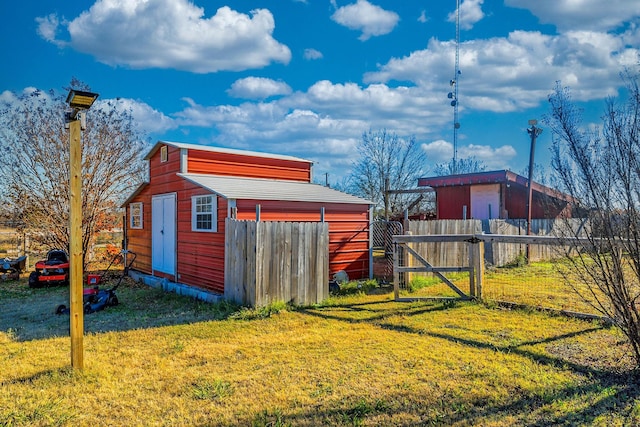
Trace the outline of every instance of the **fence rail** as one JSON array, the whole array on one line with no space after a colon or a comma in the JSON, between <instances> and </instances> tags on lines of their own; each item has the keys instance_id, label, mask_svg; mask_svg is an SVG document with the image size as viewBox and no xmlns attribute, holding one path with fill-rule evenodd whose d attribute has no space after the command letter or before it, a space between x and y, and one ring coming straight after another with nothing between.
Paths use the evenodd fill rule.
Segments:
<instances>
[{"instance_id":1,"label":"fence rail","mask_svg":"<svg viewBox=\"0 0 640 427\"><path fill-rule=\"evenodd\" d=\"M494 266L504 266L514 261L517 257L526 252L530 261L548 260L554 258L557 254L554 246L542 243L527 247L526 238L531 237L547 237L556 238L565 234L574 235L576 233L567 233L567 228L574 230L586 228L584 219L561 220L545 219L532 220L532 236L526 236L526 220L517 220L493 219L491 220L446 220L424 221L409 221L404 229L414 235L478 235L482 234L494 236L514 236L513 240L496 238L486 241L484 257L487 263ZM440 265L451 264L462 264L468 258L467 247L461 243L451 243L444 245L440 242L432 242L426 243L420 242L417 247L420 252L429 252L433 260L437 260Z\"/></svg>"},{"instance_id":2,"label":"fence rail","mask_svg":"<svg viewBox=\"0 0 640 427\"><path fill-rule=\"evenodd\" d=\"M529 246L536 245L549 247L578 248L591 249L598 245L601 239L545 236L470 234L411 235L393 236L394 248L394 296L398 300L441 299L470 299L474 298L504 302L519 305L529 305L566 312L574 315L589 316L596 314L590 304L580 298L568 287L564 289L556 283L547 285L538 277L531 277L527 284L508 285L496 283L495 272L485 274L484 251L485 246L491 244L513 244ZM437 288L438 292L449 289L449 293L422 295L400 296L400 288L402 284L402 273L424 272L434 274L441 278L445 285ZM463 263L439 264L438 258L427 252L420 252L416 248L428 248L430 244L447 245L455 244L463 245L467 258ZM464 292L464 280L452 281L445 276L447 272L468 271L468 293ZM496 286L510 286L501 294L508 299L496 299ZM602 238L603 243L624 245L624 241L611 242ZM450 296L451 290L455 292L455 296ZM399 259L405 259L402 264Z\"/></svg>"},{"instance_id":3,"label":"fence rail","mask_svg":"<svg viewBox=\"0 0 640 427\"><path fill-rule=\"evenodd\" d=\"M225 259L225 298L250 306L264 306L277 301L292 302L296 304L305 305L322 302L328 295L329 271L329 232L328 223L310 223L247 221L227 219L225 224L226 230Z\"/></svg>"}]
</instances>

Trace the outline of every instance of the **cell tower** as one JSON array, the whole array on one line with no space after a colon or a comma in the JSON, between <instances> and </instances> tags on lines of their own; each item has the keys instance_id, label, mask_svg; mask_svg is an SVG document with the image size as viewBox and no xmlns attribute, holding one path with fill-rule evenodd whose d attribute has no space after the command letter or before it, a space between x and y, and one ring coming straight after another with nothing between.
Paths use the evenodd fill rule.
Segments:
<instances>
[{"instance_id":1,"label":"cell tower","mask_svg":"<svg viewBox=\"0 0 640 427\"><path fill-rule=\"evenodd\" d=\"M460 128L460 124L458 120L458 108L459 102L458 98L460 73L459 64L460 27L460 0L456 0L456 20L455 43L455 60L454 77L450 81L450 85L452 89L448 94L448 98L451 99L451 103L450 103L454 110L454 116L453 125L454 129L453 138L453 174L457 174L457 139L458 129Z\"/></svg>"}]
</instances>

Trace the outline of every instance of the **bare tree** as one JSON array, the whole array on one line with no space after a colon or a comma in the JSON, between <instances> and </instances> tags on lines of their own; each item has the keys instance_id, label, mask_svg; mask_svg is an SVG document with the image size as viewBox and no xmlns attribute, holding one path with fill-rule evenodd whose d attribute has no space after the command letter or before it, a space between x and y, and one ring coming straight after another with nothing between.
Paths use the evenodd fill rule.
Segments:
<instances>
[{"instance_id":1,"label":"bare tree","mask_svg":"<svg viewBox=\"0 0 640 427\"><path fill-rule=\"evenodd\" d=\"M482 172L486 170L486 166L482 161L478 160L474 157L458 159L451 159L449 162L437 164L434 169L434 175L439 176L445 176L457 174L465 174L469 173Z\"/></svg>"},{"instance_id":2,"label":"bare tree","mask_svg":"<svg viewBox=\"0 0 640 427\"><path fill-rule=\"evenodd\" d=\"M588 243L579 254L568 256L574 289L598 311L609 318L618 326L628 339L638 366L640 366L640 314L638 310L640 290L640 95L637 75L626 72L623 76L628 92L628 99L622 104L613 99L608 99L601 129L586 130L581 123L581 112L571 101L570 91L558 84L550 97L551 113L545 120L554 134L553 156L552 165L561 188L573 197L573 210L589 211L591 227L585 228Z\"/></svg>"},{"instance_id":3,"label":"bare tree","mask_svg":"<svg viewBox=\"0 0 640 427\"><path fill-rule=\"evenodd\" d=\"M376 204L377 208L383 212L384 217L388 219L391 213L401 213L411 200L406 195L400 194L389 194L387 190L397 190L408 189L416 186L418 178L424 174L426 162L426 155L413 136L408 138L401 138L394 133L390 133L383 129L374 132L370 130L362 134L362 140L358 146L360 158L354 165L350 178L350 182L354 193L370 200Z\"/></svg>"},{"instance_id":4,"label":"bare tree","mask_svg":"<svg viewBox=\"0 0 640 427\"><path fill-rule=\"evenodd\" d=\"M31 232L34 240L50 248L68 249L69 235L69 131L65 128L64 113L67 108L64 97L53 92L34 90L4 103L0 108L0 185L5 203L12 205L14 216L23 227ZM114 211L127 194L141 182L144 166L141 155L144 144L134 126L130 112L119 108L115 101L97 102L87 113L86 128L82 134L82 170L83 254L90 249L96 235L105 222L109 222Z\"/></svg>"}]
</instances>

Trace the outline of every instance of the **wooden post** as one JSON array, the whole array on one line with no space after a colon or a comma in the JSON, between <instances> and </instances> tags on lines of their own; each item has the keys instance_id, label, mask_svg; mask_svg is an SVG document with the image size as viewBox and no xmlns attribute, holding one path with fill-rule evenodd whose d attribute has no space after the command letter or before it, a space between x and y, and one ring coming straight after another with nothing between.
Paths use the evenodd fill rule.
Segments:
<instances>
[{"instance_id":1,"label":"wooden post","mask_svg":"<svg viewBox=\"0 0 640 427\"><path fill-rule=\"evenodd\" d=\"M258 204L256 206L256 222L260 222L261 212L261 206L262 205Z\"/></svg>"},{"instance_id":2,"label":"wooden post","mask_svg":"<svg viewBox=\"0 0 640 427\"><path fill-rule=\"evenodd\" d=\"M408 209L405 209L403 213L403 230L406 234L408 232L410 227L409 220L409 214Z\"/></svg>"},{"instance_id":3,"label":"wooden post","mask_svg":"<svg viewBox=\"0 0 640 427\"><path fill-rule=\"evenodd\" d=\"M420 264L416 263L414 257L406 250L403 249L401 260L402 258L403 265L410 267ZM402 277L403 277L403 283L408 287L410 283L413 278L415 273L409 272L405 272ZM417 244L413 243L407 243L407 247L412 248L410 249L417 250ZM405 229L404 235L412 235L412 232ZM409 222L407 219L405 223Z\"/></svg>"},{"instance_id":4,"label":"wooden post","mask_svg":"<svg viewBox=\"0 0 640 427\"><path fill-rule=\"evenodd\" d=\"M469 267L472 269L469 273L469 296L472 298L476 298L476 288L475 284L476 280L475 281L476 275L476 261L475 261L477 249L476 248L477 243L470 242L466 245L468 245L468 257Z\"/></svg>"},{"instance_id":5,"label":"wooden post","mask_svg":"<svg viewBox=\"0 0 640 427\"><path fill-rule=\"evenodd\" d=\"M485 241L481 240L477 243L473 243L471 249L475 252L474 256L474 260L473 273L475 277L475 297L480 300L482 300L482 290L484 274L484 242Z\"/></svg>"},{"instance_id":6,"label":"wooden post","mask_svg":"<svg viewBox=\"0 0 640 427\"><path fill-rule=\"evenodd\" d=\"M399 258L399 252L401 249L399 244L393 242L393 271L394 293L394 299L397 300L399 299L399 292L400 278L399 269L400 265Z\"/></svg>"},{"instance_id":7,"label":"wooden post","mask_svg":"<svg viewBox=\"0 0 640 427\"><path fill-rule=\"evenodd\" d=\"M70 255L70 323L71 349L71 363L72 367L79 370L83 370L83 330L84 326L83 311L83 301L82 228L82 174L81 170L82 162L81 129L81 121L77 118L69 122L70 146L69 168L70 190L69 251Z\"/></svg>"}]
</instances>

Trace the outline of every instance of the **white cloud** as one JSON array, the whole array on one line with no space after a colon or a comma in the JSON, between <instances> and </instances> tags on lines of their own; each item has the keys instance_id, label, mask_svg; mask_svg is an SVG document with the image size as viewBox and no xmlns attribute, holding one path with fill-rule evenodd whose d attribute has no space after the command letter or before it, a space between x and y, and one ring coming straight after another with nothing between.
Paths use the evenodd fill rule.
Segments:
<instances>
[{"instance_id":1,"label":"white cloud","mask_svg":"<svg viewBox=\"0 0 640 427\"><path fill-rule=\"evenodd\" d=\"M150 133L161 133L171 129L175 129L178 125L175 120L167 116L143 102L131 99L124 98L120 98L115 100L99 100L93 108L100 108L108 103L115 103L116 108L121 111L130 111L135 122L143 131Z\"/></svg>"},{"instance_id":2,"label":"white cloud","mask_svg":"<svg viewBox=\"0 0 640 427\"><path fill-rule=\"evenodd\" d=\"M481 7L484 0L463 0L460 6L460 29L467 30L473 28L473 25L483 19L485 15ZM447 21L456 23L456 10L455 10L449 14Z\"/></svg>"},{"instance_id":3,"label":"white cloud","mask_svg":"<svg viewBox=\"0 0 640 427\"><path fill-rule=\"evenodd\" d=\"M378 36L390 33L395 27L399 20L399 15L394 12L385 10L378 6L370 3L366 0L357 0L356 3L338 8L331 17L332 20L352 30L358 30L362 32L358 40L365 41L373 36Z\"/></svg>"},{"instance_id":4,"label":"white cloud","mask_svg":"<svg viewBox=\"0 0 640 427\"><path fill-rule=\"evenodd\" d=\"M422 10L420 15L417 20L422 23L426 23L429 19L426 15L426 11L424 10Z\"/></svg>"},{"instance_id":5,"label":"white cloud","mask_svg":"<svg viewBox=\"0 0 640 427\"><path fill-rule=\"evenodd\" d=\"M444 140L437 140L430 143L426 143L421 146L423 150L426 154L430 161L437 163L451 159L453 156L453 144L450 143Z\"/></svg>"},{"instance_id":6,"label":"white cloud","mask_svg":"<svg viewBox=\"0 0 640 427\"><path fill-rule=\"evenodd\" d=\"M640 16L640 8L635 0L561 0L504 0L507 6L529 10L544 23L553 24L562 31L581 29L592 31L609 30L614 29L623 23L632 21Z\"/></svg>"},{"instance_id":7,"label":"white cloud","mask_svg":"<svg viewBox=\"0 0 640 427\"><path fill-rule=\"evenodd\" d=\"M364 76L364 83L337 83L327 80L317 81L305 90L284 92L275 80L240 79L228 93L262 101L204 106L187 99L187 108L172 115L170 125L195 126L211 129L214 136L203 142L248 149L259 146L265 151L284 152L320 161L325 168L343 164L345 169L356 154L354 148L364 130L387 128L402 136L416 135L418 141L433 141L422 146L433 163L451 160L453 146L445 140L452 118L452 112L446 95L450 88L448 83L453 74L454 42L431 39L426 49L415 51L403 58L394 58L379 67L378 71ZM544 104L557 79L571 86L573 100L602 100L606 95L615 94L620 84L618 73L624 65L637 64L638 49L629 48L625 41L637 38L637 28L622 35L585 31L574 31L556 35L545 35L538 32L515 31L504 37L466 41L461 46L461 120L463 124L468 110L501 112L520 111ZM458 143L458 157L463 158L475 157L490 169L509 168L516 159L516 149L509 145L495 147L466 143L463 135ZM276 93L283 96L265 101L270 94Z\"/></svg>"},{"instance_id":8,"label":"white cloud","mask_svg":"<svg viewBox=\"0 0 640 427\"><path fill-rule=\"evenodd\" d=\"M15 103L18 101L18 97L11 91L6 90L1 93L0 94L0 104L10 105Z\"/></svg>"},{"instance_id":9,"label":"white cloud","mask_svg":"<svg viewBox=\"0 0 640 427\"><path fill-rule=\"evenodd\" d=\"M125 2L118 0L98 0L89 10L83 12L66 25L71 39L68 43L74 49L94 56L101 62L114 66L123 65L135 68L170 68L198 73L206 73L227 70L234 71L264 67L273 62L289 63L292 54L288 47L276 41L272 36L275 26L274 18L268 9L258 9L251 11L251 16L237 12L226 6L219 8L214 16L206 19L203 9L196 6L188 0L132 0ZM57 17L50 15L44 18L38 18L40 36L57 45L63 42L54 38L57 25Z\"/></svg>"},{"instance_id":10,"label":"white cloud","mask_svg":"<svg viewBox=\"0 0 640 427\"><path fill-rule=\"evenodd\" d=\"M509 145L504 145L500 147L493 147L486 145L478 145L471 144L467 145L458 145L458 159L468 159L472 158L479 161L490 170L495 169L508 169L510 161L514 159L517 155L515 148ZM431 162L435 164L450 161L453 156L453 144L444 140L437 140L429 143L422 144L422 148Z\"/></svg>"},{"instance_id":11,"label":"white cloud","mask_svg":"<svg viewBox=\"0 0 640 427\"><path fill-rule=\"evenodd\" d=\"M552 36L536 32L514 31L506 38L479 39L460 43L460 68L462 73L459 77L460 108L470 107L479 110L502 112L514 111L535 106L544 101L551 90L555 81L570 83L574 98L578 101L600 99L616 94L620 82L618 74L622 68L636 63L640 50L625 46L622 37L610 34L581 31ZM413 52L404 58L394 58L379 67L379 71L366 74L363 79L367 83L398 81L403 82L410 81L442 98L442 104L445 104L446 93L450 90L448 83L453 74L455 47L452 41L441 42L432 38L426 49Z\"/></svg>"},{"instance_id":12,"label":"white cloud","mask_svg":"<svg viewBox=\"0 0 640 427\"><path fill-rule=\"evenodd\" d=\"M319 51L313 48L309 48L304 50L304 54L303 55L305 60L312 60L321 59L323 58L323 54Z\"/></svg>"},{"instance_id":13,"label":"white cloud","mask_svg":"<svg viewBox=\"0 0 640 427\"><path fill-rule=\"evenodd\" d=\"M463 145L458 147L458 158L473 158L483 163L489 170L494 169L503 169L507 168L511 160L514 159L517 155L515 148L509 145L505 145L498 147L493 147L486 145L478 145L471 144L467 145Z\"/></svg>"},{"instance_id":14,"label":"white cloud","mask_svg":"<svg viewBox=\"0 0 640 427\"><path fill-rule=\"evenodd\" d=\"M39 36L45 40L54 44L59 47L63 47L67 44L62 41L56 39L58 30L60 23L58 18L56 14L51 14L44 17L36 17L36 21L38 25L37 32Z\"/></svg>"},{"instance_id":15,"label":"white cloud","mask_svg":"<svg viewBox=\"0 0 640 427\"><path fill-rule=\"evenodd\" d=\"M286 83L267 78L257 77L248 77L235 81L227 92L231 96L239 98L252 99L265 99L272 96L289 94L293 91Z\"/></svg>"}]
</instances>

